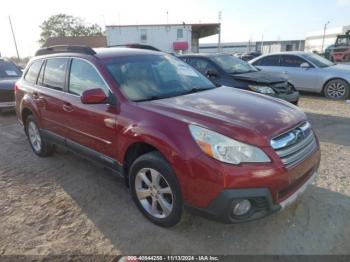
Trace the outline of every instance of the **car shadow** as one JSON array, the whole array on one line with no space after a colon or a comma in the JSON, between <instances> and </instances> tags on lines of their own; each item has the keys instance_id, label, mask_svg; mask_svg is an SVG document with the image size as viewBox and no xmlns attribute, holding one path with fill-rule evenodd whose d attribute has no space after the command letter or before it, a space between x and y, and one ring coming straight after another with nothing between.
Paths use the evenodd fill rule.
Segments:
<instances>
[{"instance_id":1,"label":"car shadow","mask_svg":"<svg viewBox=\"0 0 350 262\"><path fill-rule=\"evenodd\" d=\"M216 222L185 212L182 222L175 227L166 229L154 225L144 218L133 203L129 191L125 186L123 180L106 171L79 159L69 159L75 162L74 168L63 176L57 177L58 181L64 189L74 200L88 217L122 254L264 254L316 254L343 253L350 250L350 228L349 224L350 200L348 196L315 186L311 186L297 202L282 212L273 215L250 223L229 225ZM68 159L77 157L68 154Z\"/></svg>"},{"instance_id":2,"label":"car shadow","mask_svg":"<svg viewBox=\"0 0 350 262\"><path fill-rule=\"evenodd\" d=\"M350 118L337 116L329 115L325 115L313 113L306 113L314 129L319 137L320 141L328 143L338 144L339 145L350 146Z\"/></svg>"}]
</instances>

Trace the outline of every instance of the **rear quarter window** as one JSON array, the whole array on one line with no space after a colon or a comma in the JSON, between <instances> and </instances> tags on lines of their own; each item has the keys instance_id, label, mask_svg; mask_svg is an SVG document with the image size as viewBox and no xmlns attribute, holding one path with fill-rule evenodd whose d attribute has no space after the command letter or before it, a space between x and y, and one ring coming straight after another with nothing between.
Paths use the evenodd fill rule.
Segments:
<instances>
[{"instance_id":1,"label":"rear quarter window","mask_svg":"<svg viewBox=\"0 0 350 262\"><path fill-rule=\"evenodd\" d=\"M24 79L28 82L33 83L31 84L36 84L36 83L38 76L42 63L41 59L40 61L36 61L31 64L28 70L25 75Z\"/></svg>"}]
</instances>

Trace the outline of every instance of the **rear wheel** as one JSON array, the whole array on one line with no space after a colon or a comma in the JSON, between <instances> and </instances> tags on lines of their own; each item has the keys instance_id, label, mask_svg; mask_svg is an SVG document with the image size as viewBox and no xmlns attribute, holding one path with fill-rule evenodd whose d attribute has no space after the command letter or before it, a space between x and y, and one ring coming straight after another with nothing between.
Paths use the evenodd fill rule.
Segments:
<instances>
[{"instance_id":1,"label":"rear wheel","mask_svg":"<svg viewBox=\"0 0 350 262\"><path fill-rule=\"evenodd\" d=\"M326 85L324 89L324 95L328 98L338 100L343 100L348 98L349 96L349 84L345 81L341 79L335 79L330 81L326 84Z\"/></svg>"},{"instance_id":2,"label":"rear wheel","mask_svg":"<svg viewBox=\"0 0 350 262\"><path fill-rule=\"evenodd\" d=\"M174 172L169 164L159 152L151 152L139 157L132 165L130 169L130 186L133 199L135 203L145 217L155 224L165 227L172 227L180 221L182 213L182 200L179 186Z\"/></svg>"},{"instance_id":3,"label":"rear wheel","mask_svg":"<svg viewBox=\"0 0 350 262\"><path fill-rule=\"evenodd\" d=\"M42 136L39 128L37 124L32 115L31 115L27 117L26 122L26 126L25 126L27 137L32 149L35 154L41 157L46 157L52 155L54 150L53 145L52 145L45 140Z\"/></svg>"}]
</instances>

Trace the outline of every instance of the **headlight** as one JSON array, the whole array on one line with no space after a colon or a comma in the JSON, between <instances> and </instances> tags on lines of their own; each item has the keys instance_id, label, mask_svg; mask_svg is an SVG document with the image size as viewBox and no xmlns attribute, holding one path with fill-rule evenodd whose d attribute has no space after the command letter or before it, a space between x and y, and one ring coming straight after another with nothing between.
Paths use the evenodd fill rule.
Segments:
<instances>
[{"instance_id":1,"label":"headlight","mask_svg":"<svg viewBox=\"0 0 350 262\"><path fill-rule=\"evenodd\" d=\"M269 157L260 149L256 147L246 144L242 143L210 130L194 125L189 125L190 131L194 139L203 152L212 157L223 162L232 164L249 163L263 163L270 162Z\"/></svg>"},{"instance_id":2,"label":"headlight","mask_svg":"<svg viewBox=\"0 0 350 262\"><path fill-rule=\"evenodd\" d=\"M265 94L275 94L275 92L271 87L265 86L249 85L250 90L260 93Z\"/></svg>"}]
</instances>

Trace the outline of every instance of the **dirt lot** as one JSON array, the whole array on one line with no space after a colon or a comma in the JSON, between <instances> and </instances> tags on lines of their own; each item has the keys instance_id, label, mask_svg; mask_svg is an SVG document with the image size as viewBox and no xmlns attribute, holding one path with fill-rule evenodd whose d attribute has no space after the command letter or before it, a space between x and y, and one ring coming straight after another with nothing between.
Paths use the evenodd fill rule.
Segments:
<instances>
[{"instance_id":1,"label":"dirt lot","mask_svg":"<svg viewBox=\"0 0 350 262\"><path fill-rule=\"evenodd\" d=\"M307 113L321 140L322 146L322 161L317 180L307 191L298 202L283 212L264 219L246 224L225 225L187 214L180 225L171 229L163 229L148 222L135 207L127 190L119 177L72 154L61 150L53 158L41 159L35 156L31 151L22 130L12 113L0 117L0 254L29 254L33 255L64 254L189 254L350 254L350 105L343 102L332 102L316 96L303 96L301 106Z\"/></svg>"}]
</instances>

